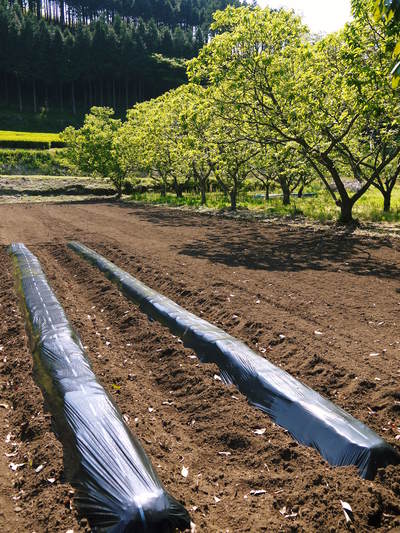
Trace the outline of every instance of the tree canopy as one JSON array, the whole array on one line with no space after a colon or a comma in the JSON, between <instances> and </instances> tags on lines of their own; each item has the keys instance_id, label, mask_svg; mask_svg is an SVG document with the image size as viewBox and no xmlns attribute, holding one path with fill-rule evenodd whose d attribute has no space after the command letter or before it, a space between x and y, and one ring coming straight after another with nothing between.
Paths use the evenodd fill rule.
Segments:
<instances>
[{"instance_id":1,"label":"tree canopy","mask_svg":"<svg viewBox=\"0 0 400 533\"><path fill-rule=\"evenodd\" d=\"M124 172L148 174L165 188L172 187L179 196L185 188L196 187L201 190L203 202L208 181L212 178L217 187L230 199L232 209L236 209L238 194L249 180L261 182L267 193L272 182L282 189L284 203L290 203L290 194L296 191L300 194L309 182L318 178L340 210L340 223L353 223L353 207L371 186L383 193L385 211L389 209L391 194L400 172L400 142L399 105L388 77L398 34L383 32L384 22L371 17L371 1L359 0L355 19L340 31L318 39L314 38L298 16L291 11L263 9L252 6L230 7L215 13L211 29L214 36L187 65L190 84L168 92L157 99L135 105L118 135L118 152Z\"/></svg>"},{"instance_id":2,"label":"tree canopy","mask_svg":"<svg viewBox=\"0 0 400 533\"><path fill-rule=\"evenodd\" d=\"M313 43L308 37L307 31L297 16L289 12L242 8L228 8L223 12L217 12L212 28L217 32L223 29L200 53L190 64L189 77L194 81L206 83L219 89L213 93L221 113L231 121L237 120L237 125L248 140L261 145L284 145L294 143L318 175L341 210L341 220L348 223L352 218L352 207L372 184L398 156L398 105L392 94L386 75L391 58L384 41L379 38L379 30L360 17L342 31ZM349 178L360 185L354 194L345 187Z\"/></svg>"}]
</instances>

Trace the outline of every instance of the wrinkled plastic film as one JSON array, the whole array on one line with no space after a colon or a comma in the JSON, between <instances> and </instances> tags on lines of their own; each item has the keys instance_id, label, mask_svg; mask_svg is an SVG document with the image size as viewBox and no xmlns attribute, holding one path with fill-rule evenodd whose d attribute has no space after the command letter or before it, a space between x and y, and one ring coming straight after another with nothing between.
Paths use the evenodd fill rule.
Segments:
<instances>
[{"instance_id":1,"label":"wrinkled plastic film","mask_svg":"<svg viewBox=\"0 0 400 533\"><path fill-rule=\"evenodd\" d=\"M201 361L218 364L224 382L233 384L248 398L249 402L266 413L279 425L287 430L299 443L316 448L330 464L336 466L355 465L363 478L374 479L378 468L393 464L400 464L400 456L398 452L364 424L351 415L264 358L258 355L247 346L224 331L191 313L164 296L151 289L103 257L87 247L77 242L70 242L69 247L97 267L112 281L117 284L123 294L138 305L147 314L165 325L175 334L181 337L185 346L193 348Z\"/></svg>"},{"instance_id":2,"label":"wrinkled plastic film","mask_svg":"<svg viewBox=\"0 0 400 533\"><path fill-rule=\"evenodd\" d=\"M46 406L52 414L55 431L63 446L65 471L68 479L75 489L75 503L80 514L88 518L91 528L95 531L111 533L124 532L172 532L178 529L183 530L190 526L190 518L184 507L166 492L139 442L130 432L113 401L96 379L79 338L73 330L49 285L37 259L23 244L12 244L10 250L15 262L19 291L21 295L34 359L34 376L44 395Z\"/></svg>"}]
</instances>

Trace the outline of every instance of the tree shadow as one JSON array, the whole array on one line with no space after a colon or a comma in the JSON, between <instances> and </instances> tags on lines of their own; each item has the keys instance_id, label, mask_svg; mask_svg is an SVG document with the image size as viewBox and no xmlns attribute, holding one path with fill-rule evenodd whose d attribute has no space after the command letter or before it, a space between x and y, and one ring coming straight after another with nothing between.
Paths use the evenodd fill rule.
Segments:
<instances>
[{"instance_id":1,"label":"tree shadow","mask_svg":"<svg viewBox=\"0 0 400 533\"><path fill-rule=\"evenodd\" d=\"M334 229L318 230L302 227L288 230L282 227L278 229L266 227L262 229L247 227L239 229L225 227L222 233L218 231L208 232L205 237L180 247L176 246L179 254L204 259L234 267L242 266L254 270L283 271L295 271L308 270L343 271L362 276L375 276L393 279L400 279L400 271L399 264L385 258L385 249L394 247L388 238L367 238L341 231L336 233Z\"/></svg>"},{"instance_id":2,"label":"tree shadow","mask_svg":"<svg viewBox=\"0 0 400 533\"><path fill-rule=\"evenodd\" d=\"M348 272L361 276L374 276L392 279L400 279L400 265L389 257L389 249L399 250L390 238L365 236L354 232L355 228L325 227L288 224L284 222L274 222L229 218L190 212L183 210L142 205L117 202L113 205L128 209L128 214L150 223L167 227L196 229L205 233L190 243L172 245L178 254L204 259L234 267L242 266L252 270L289 271L314 270L335 272L339 271Z\"/></svg>"},{"instance_id":3,"label":"tree shadow","mask_svg":"<svg viewBox=\"0 0 400 533\"><path fill-rule=\"evenodd\" d=\"M224 222L231 224L229 219L225 218L226 214L230 210L221 210L220 215L224 214L224 217L220 216L213 211L208 214L207 211L201 212L192 211L185 209L181 209L178 207L163 206L138 203L134 204L122 201L113 205L119 207L130 209L128 215L135 216L144 221L164 226L175 227L208 227L213 228L216 223L220 224ZM234 215L230 218L240 221Z\"/></svg>"}]
</instances>

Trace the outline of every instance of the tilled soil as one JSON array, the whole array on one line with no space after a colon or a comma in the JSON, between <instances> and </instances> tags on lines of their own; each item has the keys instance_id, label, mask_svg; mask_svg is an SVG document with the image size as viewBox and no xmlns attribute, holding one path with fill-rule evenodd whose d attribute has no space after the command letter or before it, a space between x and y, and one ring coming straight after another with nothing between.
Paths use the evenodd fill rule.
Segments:
<instances>
[{"instance_id":1,"label":"tilled soil","mask_svg":"<svg viewBox=\"0 0 400 533\"><path fill-rule=\"evenodd\" d=\"M400 306L400 241L383 238L373 238L318 228L220 219L165 209L114 204L0 206L0 311L0 523L4 531L85 531L89 526L74 514L71 488L63 477L62 450L51 430L50 416L44 412L42 397L31 376L31 357L14 288L12 264L6 252L6 244L22 240L38 257L50 283L87 350L99 380L113 396L133 432L137 435L168 490L186 505L199 531L343 531L400 530L400 466L380 471L374 482L361 480L354 468L331 468L315 450L298 445L285 431L252 407L236 390L221 384L216 366L200 364L192 352L160 325L150 321L132 304L128 302L104 276L65 247L68 239L80 240L157 290L246 342L249 346L356 416L398 449L400 429L400 335L398 326ZM347 526L340 499L351 504L355 520ZM190 471L186 479L181 474L183 465Z\"/></svg>"}]
</instances>

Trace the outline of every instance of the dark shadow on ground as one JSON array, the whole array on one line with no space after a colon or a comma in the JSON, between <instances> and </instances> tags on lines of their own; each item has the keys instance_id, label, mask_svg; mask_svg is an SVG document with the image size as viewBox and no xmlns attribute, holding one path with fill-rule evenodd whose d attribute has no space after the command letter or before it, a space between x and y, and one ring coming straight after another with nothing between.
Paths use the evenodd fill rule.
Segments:
<instances>
[{"instance_id":1,"label":"dark shadow on ground","mask_svg":"<svg viewBox=\"0 0 400 533\"><path fill-rule=\"evenodd\" d=\"M286 225L283 220L279 222L236 220L166 208L141 205L133 206L122 202L120 207L131 208L127 213L153 224L164 226L202 228L205 232L204 237L189 244L177 244L173 247L179 254L204 259L234 267L243 266L250 269L277 271L293 271L310 270L345 271L362 276L373 276L400 280L400 264L379 258L381 249L395 247L400 251L390 238L363 236L354 233L354 228L345 229L335 226L329 227L305 226L300 223L298 227Z\"/></svg>"},{"instance_id":2,"label":"dark shadow on ground","mask_svg":"<svg viewBox=\"0 0 400 533\"><path fill-rule=\"evenodd\" d=\"M250 269L260 269L274 271L292 271L309 270L346 271L357 275L382 277L400 280L400 264L379 260L379 250L385 247L392 248L393 244L387 238L366 238L343 232L337 232L333 229L325 230L316 230L303 227L287 230L283 228L275 229L242 228L239 233L225 227L223 235L213 232L208 232L205 238L179 248L179 254L206 259L231 266L243 266Z\"/></svg>"},{"instance_id":3,"label":"dark shadow on ground","mask_svg":"<svg viewBox=\"0 0 400 533\"><path fill-rule=\"evenodd\" d=\"M300 220L298 226L284 221L232 220L224 217L155 206L134 204L118 200L112 201L108 198L85 199L80 200L51 202L58 205L89 204L103 204L110 208L124 209L127 216L133 216L140 220L159 226L198 230L192 242L188 242L187 233L180 243L179 238L170 247L178 254L211 261L233 267L245 267L249 269L288 272L307 270L338 272L348 272L361 276L372 276L396 280L400 282L400 262L387 260L388 249L393 249L392 255L398 254L400 259L400 244L385 236L377 237L355 234L352 229L345 229L334 226L329 227L314 225L305 226Z\"/></svg>"},{"instance_id":4,"label":"dark shadow on ground","mask_svg":"<svg viewBox=\"0 0 400 533\"><path fill-rule=\"evenodd\" d=\"M191 211L174 207L138 203L134 204L122 201L114 203L114 207L120 207L128 210L127 214L134 216L140 219L153 224L158 224L163 226L176 227L214 227L215 223L220 223L227 220L225 217L219 216L212 213ZM221 210L220 214L226 214L229 210Z\"/></svg>"}]
</instances>

